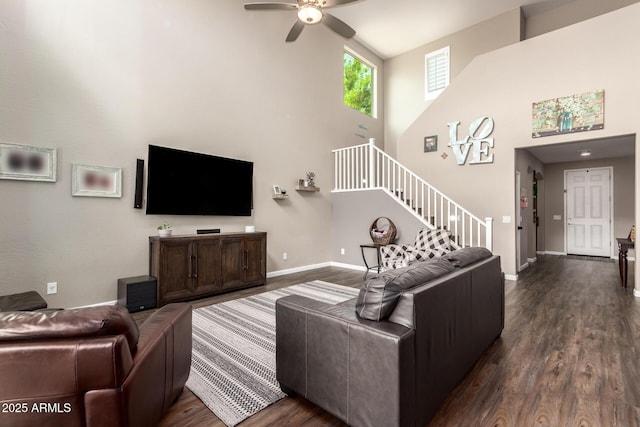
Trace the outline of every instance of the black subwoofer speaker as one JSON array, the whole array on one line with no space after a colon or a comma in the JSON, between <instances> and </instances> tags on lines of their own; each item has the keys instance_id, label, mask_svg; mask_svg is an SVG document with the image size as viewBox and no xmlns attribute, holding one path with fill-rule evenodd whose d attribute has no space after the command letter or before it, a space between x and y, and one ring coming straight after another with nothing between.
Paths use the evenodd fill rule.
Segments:
<instances>
[{"instance_id":1,"label":"black subwoofer speaker","mask_svg":"<svg viewBox=\"0 0 640 427\"><path fill-rule=\"evenodd\" d=\"M135 276L137 277L124 278L118 279L118 304L126 306L130 313L157 307L157 281L155 277L149 276Z\"/></svg>"}]
</instances>

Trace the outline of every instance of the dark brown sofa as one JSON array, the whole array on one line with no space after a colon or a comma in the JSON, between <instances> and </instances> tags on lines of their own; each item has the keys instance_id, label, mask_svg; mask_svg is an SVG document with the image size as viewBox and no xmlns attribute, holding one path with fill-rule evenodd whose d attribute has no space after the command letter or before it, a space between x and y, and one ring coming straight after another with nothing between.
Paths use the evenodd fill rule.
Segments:
<instances>
[{"instance_id":1,"label":"dark brown sofa","mask_svg":"<svg viewBox=\"0 0 640 427\"><path fill-rule=\"evenodd\" d=\"M187 304L172 304L163 307L148 318L139 329L124 306L106 306L56 311L12 312L0 312L0 426L154 426L180 394L190 372L191 356L191 306Z\"/></svg>"},{"instance_id":2,"label":"dark brown sofa","mask_svg":"<svg viewBox=\"0 0 640 427\"><path fill-rule=\"evenodd\" d=\"M359 298L335 306L295 295L279 299L276 303L276 354L277 378L283 390L290 394L297 393L353 426L422 426L430 420L448 395L473 366L480 356L501 334L504 324L504 281L499 258L487 252L479 260L475 259L479 248L472 248L466 251L454 251L444 257L385 272L369 280L362 289ZM364 319L361 314L375 320Z\"/></svg>"}]
</instances>

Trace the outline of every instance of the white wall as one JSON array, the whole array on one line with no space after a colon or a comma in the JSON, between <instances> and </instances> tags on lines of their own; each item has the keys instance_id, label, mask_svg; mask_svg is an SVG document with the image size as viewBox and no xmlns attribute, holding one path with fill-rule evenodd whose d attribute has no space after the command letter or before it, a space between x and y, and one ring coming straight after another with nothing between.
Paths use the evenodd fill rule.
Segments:
<instances>
[{"instance_id":1,"label":"white wall","mask_svg":"<svg viewBox=\"0 0 640 427\"><path fill-rule=\"evenodd\" d=\"M397 144L401 135L423 112L433 101L425 101L425 54L450 45L450 77L452 82L476 56L520 41L521 23L520 9L515 9L434 42L419 47L389 60L385 61L385 131L385 151L394 158L397 154Z\"/></svg>"},{"instance_id":2,"label":"white wall","mask_svg":"<svg viewBox=\"0 0 640 427\"><path fill-rule=\"evenodd\" d=\"M544 173L545 168L538 159L525 150L516 150L515 155L515 170L520 172L522 194L528 198L528 206L523 208L518 206L520 201L516 201L516 221L518 220L517 215L522 215L522 242L527 244L521 250L523 264L528 259L536 259L536 231L540 235L544 236L545 224L544 212L540 209L544 208L544 192L540 185L538 189L539 193L538 204L539 230L537 230L534 221L533 171ZM539 250L545 250L544 241L538 240L538 246Z\"/></svg>"},{"instance_id":3,"label":"white wall","mask_svg":"<svg viewBox=\"0 0 640 427\"><path fill-rule=\"evenodd\" d=\"M503 216L515 217L514 148L638 133L640 108L636 100L640 94L640 82L637 77L640 61L636 44L640 37L640 5L634 4L623 9L477 57L459 76L456 80L418 119L399 139L398 160L457 201L464 200L465 207L478 216L494 218L494 249L502 258L502 268L508 274L515 274L515 221L505 224L501 222ZM531 135L532 102L585 92L597 89L605 89L605 126L603 130L533 139ZM449 140L447 123L460 121L459 138L466 136L470 122L486 114L495 120L493 164L458 166L447 144ZM423 137L429 134L439 134L439 156L421 154ZM636 223L640 223L638 201L636 196L635 208ZM444 152L450 156L445 160L439 157ZM636 168L640 155L636 149Z\"/></svg>"},{"instance_id":4,"label":"white wall","mask_svg":"<svg viewBox=\"0 0 640 427\"><path fill-rule=\"evenodd\" d=\"M342 55L345 41L322 25L306 28L296 43L285 44L284 39L295 19L295 13L246 12L239 1L96 0L2 0L0 10L0 141L59 148L58 181L54 184L0 180L0 294L33 289L45 294L47 281L58 281L58 294L46 297L51 307L69 307L115 300L117 278L148 273L148 238L164 220L174 225L176 234L193 234L197 228L221 227L224 232L242 230L248 223L268 232L268 272L331 261L332 254L330 233L332 172L331 149L363 142L355 135L361 123L369 128L367 136L382 140L383 109L375 120L342 105ZM148 143L254 161L254 213L251 218L148 216L132 207L136 158L146 159ZM123 167L123 199L71 198L71 163ZM312 195L295 193L293 185L309 171L315 171L321 192ZM382 61L353 41L346 42L378 67L379 79L383 78ZM270 199L274 183L288 190L291 198L283 203ZM283 251L288 252L288 261L281 260ZM379 90L378 104L384 101Z\"/></svg>"},{"instance_id":5,"label":"white wall","mask_svg":"<svg viewBox=\"0 0 640 427\"><path fill-rule=\"evenodd\" d=\"M337 192L332 194L333 236L333 260L339 263L364 267L360 245L373 243L369 232L371 226L378 217L388 217L396 227L396 236L395 243L402 244L402 243L413 244L418 230L426 227L414 215L383 190L376 189L364 191L346 192ZM365 250L369 265L375 265L375 252L371 250ZM346 250L344 254L340 253L342 249Z\"/></svg>"},{"instance_id":6,"label":"white wall","mask_svg":"<svg viewBox=\"0 0 640 427\"><path fill-rule=\"evenodd\" d=\"M564 191L566 170L581 169L601 167L613 167L613 192L612 196L613 204L613 249L612 254L616 257L618 253L615 244L615 237L625 237L629 234L631 227L634 223L635 193L635 160L631 158L613 158L611 159L590 160L579 162L556 163L545 166L545 182L547 190L545 196L546 206L545 221L548 225L546 229L546 251L555 252L565 252L564 226L565 222L565 198ZM563 221L553 220L554 215L560 215Z\"/></svg>"},{"instance_id":7,"label":"white wall","mask_svg":"<svg viewBox=\"0 0 640 427\"><path fill-rule=\"evenodd\" d=\"M638 0L609 0L605 1L597 0L576 0L561 5L552 9L546 10L533 14L528 14L526 18L525 38L527 39L564 27L577 23L582 21L638 2Z\"/></svg>"}]
</instances>

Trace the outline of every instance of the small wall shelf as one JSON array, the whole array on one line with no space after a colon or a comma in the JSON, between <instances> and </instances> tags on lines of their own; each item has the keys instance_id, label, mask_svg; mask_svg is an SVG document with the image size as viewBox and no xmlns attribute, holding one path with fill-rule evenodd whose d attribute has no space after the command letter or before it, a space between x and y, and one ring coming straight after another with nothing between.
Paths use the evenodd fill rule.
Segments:
<instances>
[{"instance_id":1,"label":"small wall shelf","mask_svg":"<svg viewBox=\"0 0 640 427\"><path fill-rule=\"evenodd\" d=\"M313 192L320 191L320 188L318 187L308 187L297 185L295 188L296 191L298 191Z\"/></svg>"},{"instance_id":2,"label":"small wall shelf","mask_svg":"<svg viewBox=\"0 0 640 427\"><path fill-rule=\"evenodd\" d=\"M275 200L285 200L289 198L289 195L287 194L273 194L272 197Z\"/></svg>"}]
</instances>

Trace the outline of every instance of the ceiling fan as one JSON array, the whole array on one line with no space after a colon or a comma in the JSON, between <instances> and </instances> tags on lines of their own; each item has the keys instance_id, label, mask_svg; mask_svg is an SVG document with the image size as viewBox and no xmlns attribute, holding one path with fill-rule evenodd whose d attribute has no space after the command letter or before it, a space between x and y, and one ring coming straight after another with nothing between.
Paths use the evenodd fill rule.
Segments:
<instances>
[{"instance_id":1,"label":"ceiling fan","mask_svg":"<svg viewBox=\"0 0 640 427\"><path fill-rule=\"evenodd\" d=\"M296 40L306 24L316 24L321 22L328 26L333 31L346 38L350 38L354 36L356 31L341 20L330 14L323 11L325 9L343 5L360 0L297 0L297 3L270 2L254 3L246 3L244 6L246 10L297 10L298 18L289 32L286 38L286 42L292 42Z\"/></svg>"}]
</instances>

